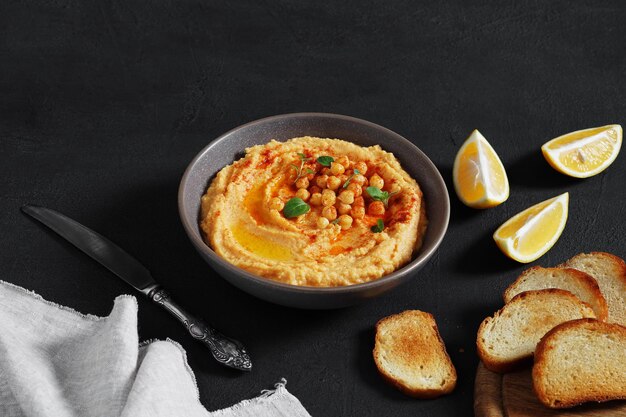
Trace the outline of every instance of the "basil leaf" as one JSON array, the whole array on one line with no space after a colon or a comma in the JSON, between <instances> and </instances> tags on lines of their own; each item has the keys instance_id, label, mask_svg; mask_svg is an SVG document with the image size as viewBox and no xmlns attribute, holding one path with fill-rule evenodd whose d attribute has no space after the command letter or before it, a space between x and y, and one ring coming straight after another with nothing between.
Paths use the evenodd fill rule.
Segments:
<instances>
[{"instance_id":1,"label":"basil leaf","mask_svg":"<svg viewBox=\"0 0 626 417\"><path fill-rule=\"evenodd\" d=\"M307 168L306 173L309 174L313 174L316 172L312 170L313 169Z\"/></svg>"},{"instance_id":2,"label":"basil leaf","mask_svg":"<svg viewBox=\"0 0 626 417\"><path fill-rule=\"evenodd\" d=\"M317 162L321 164L323 166L330 167L331 163L334 162L334 158L330 156L321 156L317 158Z\"/></svg>"},{"instance_id":3,"label":"basil leaf","mask_svg":"<svg viewBox=\"0 0 626 417\"><path fill-rule=\"evenodd\" d=\"M371 231L375 233L379 233L383 231L384 229L384 223L382 219L378 219L377 222L377 224L371 227Z\"/></svg>"},{"instance_id":4,"label":"basil leaf","mask_svg":"<svg viewBox=\"0 0 626 417\"><path fill-rule=\"evenodd\" d=\"M310 206L300 198L294 197L287 202L284 207L283 213L286 218L292 218L306 213L310 211Z\"/></svg>"}]
</instances>

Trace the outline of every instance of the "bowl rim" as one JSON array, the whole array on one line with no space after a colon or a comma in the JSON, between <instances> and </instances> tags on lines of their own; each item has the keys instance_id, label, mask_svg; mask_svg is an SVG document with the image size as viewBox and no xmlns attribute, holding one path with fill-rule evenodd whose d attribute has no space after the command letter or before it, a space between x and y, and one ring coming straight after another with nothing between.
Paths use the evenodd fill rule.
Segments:
<instances>
[{"instance_id":1,"label":"bowl rim","mask_svg":"<svg viewBox=\"0 0 626 417\"><path fill-rule=\"evenodd\" d=\"M385 127L366 120L346 115L318 112L295 112L266 117L243 124L231 129L217 137L200 150L187 166L179 183L178 196L178 209L180 218L186 233L196 248L219 265L262 286L268 286L295 293L310 294L334 294L351 293L355 291L373 289L403 277L412 271L418 269L430 259L439 247L448 230L450 215L450 199L446 184L438 169L429 157L414 144L399 134ZM234 265L217 255L201 237L197 222L193 222L185 216L185 195L186 185L191 174L200 159L213 147L237 131L251 126L258 125L273 121L299 117L317 117L342 120L364 125L381 131L409 147L423 158L426 164L436 174L434 179L437 184L444 192L442 197L444 202L444 223L440 234L436 236L432 247L424 252L419 252L417 257L401 268L377 279L362 283L343 286L329 287L297 286L276 281L254 274Z\"/></svg>"}]
</instances>

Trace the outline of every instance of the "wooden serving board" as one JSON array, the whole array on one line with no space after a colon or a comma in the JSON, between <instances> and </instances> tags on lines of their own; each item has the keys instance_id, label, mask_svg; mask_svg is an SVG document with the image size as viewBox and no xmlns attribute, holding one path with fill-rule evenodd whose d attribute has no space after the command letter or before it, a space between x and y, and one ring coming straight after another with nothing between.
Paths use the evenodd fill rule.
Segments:
<instances>
[{"instance_id":1,"label":"wooden serving board","mask_svg":"<svg viewBox=\"0 0 626 417\"><path fill-rule=\"evenodd\" d=\"M474 409L475 417L626 417L626 401L615 401L598 404L591 403L569 409L553 410L542 405L536 397L532 387L532 381L530 369L512 373L502 374L494 373L486 369L481 363L478 367L476 375L474 397Z\"/></svg>"}]
</instances>

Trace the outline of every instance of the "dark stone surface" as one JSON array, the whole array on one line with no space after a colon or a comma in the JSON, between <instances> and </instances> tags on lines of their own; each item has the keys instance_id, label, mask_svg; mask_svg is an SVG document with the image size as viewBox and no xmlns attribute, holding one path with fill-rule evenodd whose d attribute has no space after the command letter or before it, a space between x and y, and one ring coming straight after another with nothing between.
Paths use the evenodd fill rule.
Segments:
<instances>
[{"instance_id":1,"label":"dark stone surface","mask_svg":"<svg viewBox=\"0 0 626 417\"><path fill-rule=\"evenodd\" d=\"M569 131L623 121L625 112L626 10L622 2L515 2L488 5L452 0L419 5L415 2L234 2L62 1L47 2L3 1L0 10L0 278L34 290L46 298L88 313L107 315L117 294L131 292L125 283L19 212L20 205L30 203L52 207L103 233L140 259L183 305L214 322L221 330L245 341L254 357L256 369L245 376L217 366L171 317L140 298L140 339L171 337L184 345L198 380L201 402L212 411L256 394L286 376L289 388L315 416L363 415L426 416L471 416L473 381L476 362L474 339L479 321L501 305L501 291L525 267L504 258L490 238L494 229L511 215L534 203L569 190L571 195L569 224L555 247L535 264L553 265L581 251L606 250L624 257L626 160L622 154L607 172L586 180L574 180L556 173L544 162L538 147L549 139ZM177 184L189 160L214 137L239 124L265 116L296 111L319 111L346 114L377 122L410 139L433 159L451 188L451 166L458 147L473 128L479 128L497 150L508 170L512 197L502 206L481 212L463 207L453 194L451 225L439 252L412 283L367 304L338 311L300 311L267 304L238 291L216 276L193 250L179 223L176 202ZM409 399L381 381L371 358L374 323L384 316L414 307L434 314L460 377L454 394L430 402Z\"/></svg>"}]
</instances>

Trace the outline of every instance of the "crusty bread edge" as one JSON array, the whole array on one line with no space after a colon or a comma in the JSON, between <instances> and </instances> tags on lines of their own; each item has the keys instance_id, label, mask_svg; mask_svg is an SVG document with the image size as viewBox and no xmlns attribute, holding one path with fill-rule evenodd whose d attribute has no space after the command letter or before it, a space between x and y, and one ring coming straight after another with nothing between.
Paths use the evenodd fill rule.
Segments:
<instances>
[{"instance_id":1,"label":"crusty bread edge","mask_svg":"<svg viewBox=\"0 0 626 417\"><path fill-rule=\"evenodd\" d=\"M480 337L484 329L492 320L496 319L505 308L509 305L527 297L531 293L541 292L544 293L561 293L578 301L588 308L595 316L595 312L589 304L581 300L569 291L556 288L551 288L547 289L526 291L518 294L500 309L491 316L484 319L478 329L476 341L477 352L479 357L486 368L491 371L499 373L505 373L519 369L532 362L533 354L511 361L500 361L491 359L488 353L484 347Z\"/></svg>"},{"instance_id":2,"label":"crusty bread edge","mask_svg":"<svg viewBox=\"0 0 626 417\"><path fill-rule=\"evenodd\" d=\"M527 274L538 269L546 269L544 270L559 269L568 270L569 273L576 275L589 286L598 301L601 310L596 318L601 321L608 321L608 305L604 296L601 291L597 282L594 277L589 274L574 268L562 265L552 268L548 267L534 266L522 272L514 282L507 287L503 294L503 299L505 304L511 301L513 297L509 296L512 288L517 284L524 279Z\"/></svg>"},{"instance_id":3,"label":"crusty bread edge","mask_svg":"<svg viewBox=\"0 0 626 417\"><path fill-rule=\"evenodd\" d=\"M429 313L420 311L420 313L427 315L432 322L432 327L437 337L438 343L441 345L436 347L437 349L442 348L447 362L451 370L452 377L449 383L438 389L413 389L408 387L401 382L394 378L391 374L387 373L382 364L378 361L379 347L376 343L373 352L374 362L379 373L387 383L395 387L405 394L418 399L433 399L451 393L456 386L457 378L457 373L446 349L445 344L439 333L437 325L433 315ZM385 321L396 319L400 316L417 310L407 310L400 313L388 316L378 321L376 325L376 334L378 334L379 326L383 325Z\"/></svg>"},{"instance_id":4,"label":"crusty bread edge","mask_svg":"<svg viewBox=\"0 0 626 417\"><path fill-rule=\"evenodd\" d=\"M594 325L612 332L615 331L621 332L626 338L626 327L616 323L608 323L590 318L584 318L568 321L560 324L556 326L544 335L538 344L535 351L535 360L532 371L533 390L542 404L549 408L556 409L573 407L588 402L600 402L626 399L626 395L619 397L597 396L581 397L572 399L568 401L559 401L558 404L551 402L550 398L537 385L537 381L543 377L543 369L541 365L545 358L548 349L547 345L553 335L557 334L563 330L571 327L575 327L582 323L594 324Z\"/></svg>"}]
</instances>

